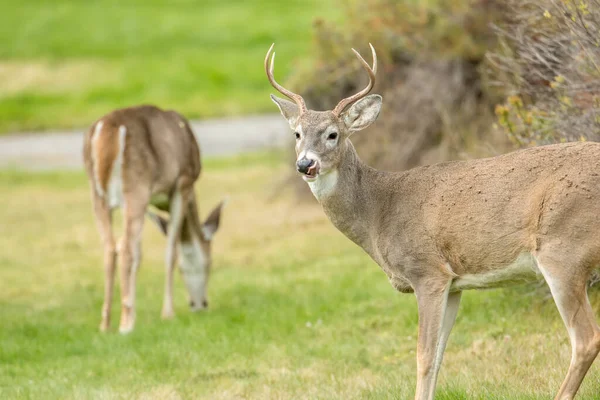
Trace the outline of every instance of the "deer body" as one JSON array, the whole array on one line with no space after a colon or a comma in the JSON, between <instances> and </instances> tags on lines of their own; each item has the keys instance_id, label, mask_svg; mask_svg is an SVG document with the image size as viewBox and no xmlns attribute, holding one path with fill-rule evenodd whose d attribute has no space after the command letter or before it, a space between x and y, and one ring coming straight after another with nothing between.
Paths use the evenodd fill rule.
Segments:
<instances>
[{"instance_id":1,"label":"deer body","mask_svg":"<svg viewBox=\"0 0 600 400\"><path fill-rule=\"evenodd\" d=\"M218 226L221 206L215 209L203 226L199 220L194 190L194 185L199 176L201 168L199 147L187 120L175 111L165 111L153 106L140 106L117 110L104 116L94 123L86 135L84 142L84 161L90 184L95 215L104 245L105 293L100 330L107 330L110 324L110 311L118 251L119 256L122 305L120 331L125 334L133 329L135 320L135 281L141 258L141 234L145 215L152 217L159 225L167 236L165 297L163 305L163 318L173 316L173 273L177 250L180 254L180 262L193 310L206 308L205 289L210 261L210 240ZM117 247L112 233L112 212L116 208L123 209L124 231ZM155 214L147 211L149 204L170 214L169 222Z\"/></svg>"},{"instance_id":2,"label":"deer body","mask_svg":"<svg viewBox=\"0 0 600 400\"><path fill-rule=\"evenodd\" d=\"M379 95L367 95L373 85L377 67L375 50L372 68L356 53L370 78L368 87L355 95L343 100L331 111L309 111L301 97L280 86L273 77L272 47L265 58L265 68L272 85L296 103L271 96L296 136L297 168L333 224L350 239L365 250L386 273L392 285L401 292L414 292L417 300L419 320L416 400L433 400L437 377L448 338L455 320L463 290L490 288L545 278L569 334L572 346L571 365L555 399L572 399L600 349L600 331L587 296L587 282L593 269L600 266L600 143L569 143L527 149L492 158L444 163L416 168L403 172L382 172L369 167L360 160L349 139L352 133L366 128L378 117L382 101Z\"/></svg>"},{"instance_id":3,"label":"deer body","mask_svg":"<svg viewBox=\"0 0 600 400\"><path fill-rule=\"evenodd\" d=\"M422 271L412 269L419 264L431 265L452 280L451 290L492 287L513 281L531 280L540 275L532 256L558 241L571 248L569 257L600 264L600 241L596 233L600 228L600 172L595 171L600 155L600 143L571 143L527 149L493 158L445 163L417 168L399 173L377 171L363 164L348 140L346 153L337 171L337 181L335 187L318 198L326 214L338 229L367 252L384 270L402 292L413 291L411 283ZM311 183L311 187L318 187L319 183ZM316 180L328 179L320 175ZM477 282L476 275L484 278Z\"/></svg>"}]
</instances>

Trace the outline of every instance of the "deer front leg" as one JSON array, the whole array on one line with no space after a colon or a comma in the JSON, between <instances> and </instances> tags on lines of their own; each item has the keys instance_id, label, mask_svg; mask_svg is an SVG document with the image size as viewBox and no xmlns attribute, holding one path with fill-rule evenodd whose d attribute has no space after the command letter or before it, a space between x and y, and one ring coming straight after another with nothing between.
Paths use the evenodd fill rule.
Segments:
<instances>
[{"instance_id":1,"label":"deer front leg","mask_svg":"<svg viewBox=\"0 0 600 400\"><path fill-rule=\"evenodd\" d=\"M428 282L415 288L415 292L418 304L419 322L417 353L417 382L415 400L433 400L438 373L441 365L446 344L451 330L454 324L461 296L461 292L453 293L449 292L451 280L439 282Z\"/></svg>"},{"instance_id":2,"label":"deer front leg","mask_svg":"<svg viewBox=\"0 0 600 400\"><path fill-rule=\"evenodd\" d=\"M165 281L165 289L162 313L162 318L167 319L174 317L173 294L173 277L176 260L176 248L180 238L181 229L186 210L189 199L190 190L180 190L175 192L170 202L170 222L167 229L167 243L165 261L165 270L166 274Z\"/></svg>"}]
</instances>

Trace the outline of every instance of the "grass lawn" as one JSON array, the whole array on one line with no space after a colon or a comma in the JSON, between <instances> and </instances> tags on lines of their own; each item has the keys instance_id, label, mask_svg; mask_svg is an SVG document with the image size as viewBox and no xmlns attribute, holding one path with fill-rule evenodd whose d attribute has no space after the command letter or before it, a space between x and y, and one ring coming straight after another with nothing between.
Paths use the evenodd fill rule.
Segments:
<instances>
[{"instance_id":1,"label":"grass lawn","mask_svg":"<svg viewBox=\"0 0 600 400\"><path fill-rule=\"evenodd\" d=\"M138 103L154 103L179 110L190 117L201 117L273 111L267 95L271 90L264 73L262 63L269 45L276 41L278 58L277 75L282 82L297 62L305 62L312 38L312 21L318 16L333 20L340 14L336 0L297 0L289 1L267 0L108 0L86 1L64 0L0 1L0 128L0 132L19 130L85 126L113 108Z\"/></svg>"},{"instance_id":2,"label":"grass lawn","mask_svg":"<svg viewBox=\"0 0 600 400\"><path fill-rule=\"evenodd\" d=\"M414 296L395 292L380 269L362 251L335 231L316 204L300 204L283 195L272 200L271 178L287 171L279 158L266 154L207 161L198 189L203 214L227 193L231 198L214 245L214 268L209 288L210 310L199 314L189 313L181 278L176 281L176 319L164 322L159 318L163 291L163 237L149 223L144 232L144 257L138 280L138 317L135 332L125 336L97 332L102 298L101 247L92 217L87 183L82 173L40 173L0 172L0 328L0 399L404 399L411 398L415 384L415 358L417 318ZM529 295L526 287L465 294L440 375L437 399L549 399L556 393L569 362L570 352L567 335L553 304ZM597 399L600 392L600 362L596 362L583 384L579 399ZM118 307L115 301L113 321L118 321Z\"/></svg>"}]
</instances>

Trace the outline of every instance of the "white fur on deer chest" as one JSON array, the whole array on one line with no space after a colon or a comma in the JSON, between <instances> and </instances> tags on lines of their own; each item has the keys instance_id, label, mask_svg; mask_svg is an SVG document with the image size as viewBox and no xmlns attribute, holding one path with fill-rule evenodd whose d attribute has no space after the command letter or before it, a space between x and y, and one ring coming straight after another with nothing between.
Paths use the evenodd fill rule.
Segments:
<instances>
[{"instance_id":1,"label":"white fur on deer chest","mask_svg":"<svg viewBox=\"0 0 600 400\"><path fill-rule=\"evenodd\" d=\"M196 239L194 239L189 243L180 243L180 268L185 277L186 284L189 286L193 286L197 290L206 284L206 268L208 259L204 251Z\"/></svg>"},{"instance_id":2,"label":"white fur on deer chest","mask_svg":"<svg viewBox=\"0 0 600 400\"><path fill-rule=\"evenodd\" d=\"M316 179L312 181L307 182L313 194L317 200L324 198L331 194L335 188L337 184L338 178L338 170L334 170L327 173L318 175Z\"/></svg>"}]
</instances>

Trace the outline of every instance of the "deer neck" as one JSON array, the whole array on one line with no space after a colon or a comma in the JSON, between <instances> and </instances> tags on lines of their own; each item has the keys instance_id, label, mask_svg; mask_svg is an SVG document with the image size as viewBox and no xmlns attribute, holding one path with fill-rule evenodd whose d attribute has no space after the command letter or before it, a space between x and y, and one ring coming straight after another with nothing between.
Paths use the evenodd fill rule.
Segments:
<instances>
[{"instance_id":1,"label":"deer neck","mask_svg":"<svg viewBox=\"0 0 600 400\"><path fill-rule=\"evenodd\" d=\"M375 210L369 209L368 204L374 204L368 200L373 193L372 187L377 181L376 176L379 172L361 162L350 140L345 140L346 149L337 168L319 176L315 181L309 182L309 186L314 195L322 206L326 214L337 229L357 244L366 249L370 244L370 236L369 228L370 224L366 223L374 214Z\"/></svg>"}]
</instances>

